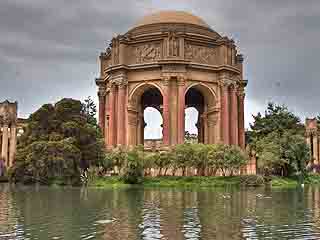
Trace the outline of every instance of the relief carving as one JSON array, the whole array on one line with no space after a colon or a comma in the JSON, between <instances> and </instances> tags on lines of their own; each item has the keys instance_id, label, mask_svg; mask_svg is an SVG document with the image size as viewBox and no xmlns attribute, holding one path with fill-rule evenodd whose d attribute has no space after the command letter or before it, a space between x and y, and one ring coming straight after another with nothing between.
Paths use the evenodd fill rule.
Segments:
<instances>
[{"instance_id":1,"label":"relief carving","mask_svg":"<svg viewBox=\"0 0 320 240\"><path fill-rule=\"evenodd\" d=\"M173 31L171 32L169 32L169 56L172 57L178 57L179 55L179 38L177 37L175 32Z\"/></svg>"},{"instance_id":2,"label":"relief carving","mask_svg":"<svg viewBox=\"0 0 320 240\"><path fill-rule=\"evenodd\" d=\"M136 63L152 62L160 59L161 56L160 51L160 44L158 43L150 43L152 44L147 44L140 46L136 47L135 52L136 50Z\"/></svg>"},{"instance_id":3,"label":"relief carving","mask_svg":"<svg viewBox=\"0 0 320 240\"><path fill-rule=\"evenodd\" d=\"M214 48L211 48L202 46L198 46L187 43L185 45L185 58L186 60L190 60L194 62L197 62L205 64L212 64L212 65L216 63L216 52Z\"/></svg>"}]
</instances>

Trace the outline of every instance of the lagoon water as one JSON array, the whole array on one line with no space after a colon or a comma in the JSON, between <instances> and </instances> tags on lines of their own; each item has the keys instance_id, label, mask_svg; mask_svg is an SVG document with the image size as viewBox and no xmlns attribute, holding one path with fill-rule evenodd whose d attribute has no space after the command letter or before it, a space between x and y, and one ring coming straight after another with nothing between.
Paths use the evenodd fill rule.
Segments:
<instances>
[{"instance_id":1,"label":"lagoon water","mask_svg":"<svg viewBox=\"0 0 320 240\"><path fill-rule=\"evenodd\" d=\"M199 189L135 188L127 189L121 188L113 189L59 188L15 186L4 185L0 185L0 240L17 239L63 239L72 240L76 239L127 240L155 240L159 239L168 240L180 240L217 239L221 240L248 239L320 239L320 187L309 187L293 189L248 189L226 188L215 189L203 188Z\"/></svg>"}]
</instances>

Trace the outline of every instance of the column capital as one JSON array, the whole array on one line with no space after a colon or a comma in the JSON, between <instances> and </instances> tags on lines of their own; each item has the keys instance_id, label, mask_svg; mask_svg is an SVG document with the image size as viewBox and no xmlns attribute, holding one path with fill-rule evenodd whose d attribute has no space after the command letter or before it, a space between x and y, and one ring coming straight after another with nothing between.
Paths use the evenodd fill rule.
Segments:
<instances>
[{"instance_id":1,"label":"column capital","mask_svg":"<svg viewBox=\"0 0 320 240\"><path fill-rule=\"evenodd\" d=\"M127 85L127 83L122 83L117 85L119 89L125 89Z\"/></svg>"},{"instance_id":2,"label":"column capital","mask_svg":"<svg viewBox=\"0 0 320 240\"><path fill-rule=\"evenodd\" d=\"M233 93L237 93L238 92L238 88L237 84L233 83L231 83L230 86L230 91Z\"/></svg>"},{"instance_id":3,"label":"column capital","mask_svg":"<svg viewBox=\"0 0 320 240\"><path fill-rule=\"evenodd\" d=\"M306 137L311 137L312 133L311 135L311 131L307 130L306 129L305 136Z\"/></svg>"},{"instance_id":4,"label":"column capital","mask_svg":"<svg viewBox=\"0 0 320 240\"><path fill-rule=\"evenodd\" d=\"M170 81L170 76L162 76L161 78L162 82L161 82L163 86L168 86Z\"/></svg>"},{"instance_id":5,"label":"column capital","mask_svg":"<svg viewBox=\"0 0 320 240\"><path fill-rule=\"evenodd\" d=\"M99 87L98 92L98 97L100 98L101 97L105 97L106 95L106 88L104 87Z\"/></svg>"},{"instance_id":6,"label":"column capital","mask_svg":"<svg viewBox=\"0 0 320 240\"><path fill-rule=\"evenodd\" d=\"M241 90L237 92L237 96L238 95L240 99L244 99L246 95L244 92L244 91Z\"/></svg>"},{"instance_id":7,"label":"column capital","mask_svg":"<svg viewBox=\"0 0 320 240\"><path fill-rule=\"evenodd\" d=\"M179 86L184 86L186 82L186 77L184 76L178 76L177 78L177 82Z\"/></svg>"},{"instance_id":8,"label":"column capital","mask_svg":"<svg viewBox=\"0 0 320 240\"><path fill-rule=\"evenodd\" d=\"M110 81L111 87L112 85L116 85L118 86L124 84L122 85L127 85L128 83L128 81L126 73L122 71L123 72L117 72L119 73L112 74L109 83Z\"/></svg>"},{"instance_id":9,"label":"column capital","mask_svg":"<svg viewBox=\"0 0 320 240\"><path fill-rule=\"evenodd\" d=\"M224 79L222 81L222 79L218 81L218 86L222 88L228 88L233 85L234 85L234 82L232 80Z\"/></svg>"}]
</instances>

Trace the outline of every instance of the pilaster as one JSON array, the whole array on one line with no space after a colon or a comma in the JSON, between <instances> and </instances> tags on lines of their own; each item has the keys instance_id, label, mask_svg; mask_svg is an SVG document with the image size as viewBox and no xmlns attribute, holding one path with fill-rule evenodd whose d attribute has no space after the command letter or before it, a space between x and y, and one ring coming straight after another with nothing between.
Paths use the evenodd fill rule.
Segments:
<instances>
[{"instance_id":1,"label":"pilaster","mask_svg":"<svg viewBox=\"0 0 320 240\"><path fill-rule=\"evenodd\" d=\"M238 106L237 91L237 87L234 83L230 88L231 98L231 112L230 110L231 116L230 126L231 132L230 131L231 138L231 144L238 145Z\"/></svg>"},{"instance_id":2,"label":"pilaster","mask_svg":"<svg viewBox=\"0 0 320 240\"><path fill-rule=\"evenodd\" d=\"M116 91L115 86L116 85L112 84L110 89L109 100L109 138L108 145L112 146L110 147L114 146L115 142L116 131L115 130L116 126L115 121L115 113L116 115L115 108L115 103Z\"/></svg>"},{"instance_id":3,"label":"pilaster","mask_svg":"<svg viewBox=\"0 0 320 240\"><path fill-rule=\"evenodd\" d=\"M226 144L230 144L230 130L229 125L230 127L229 108L229 83L227 82L221 81L219 82L220 86L222 98L221 105L221 116L222 122L221 120L222 133L223 143Z\"/></svg>"},{"instance_id":4,"label":"pilaster","mask_svg":"<svg viewBox=\"0 0 320 240\"><path fill-rule=\"evenodd\" d=\"M318 149L319 151L318 147L319 149L318 142L318 133L316 130L313 135L313 156L314 164L319 164Z\"/></svg>"},{"instance_id":5,"label":"pilaster","mask_svg":"<svg viewBox=\"0 0 320 240\"><path fill-rule=\"evenodd\" d=\"M98 94L99 104L99 125L102 132L104 135L105 125L105 114L106 96L105 87L99 86Z\"/></svg>"},{"instance_id":6,"label":"pilaster","mask_svg":"<svg viewBox=\"0 0 320 240\"><path fill-rule=\"evenodd\" d=\"M125 134L125 128L126 130L125 123L125 105L126 91L126 87L127 87L125 83L122 83L118 85L118 101L117 114L117 123L118 121L117 128L117 144L120 145L125 145L126 141Z\"/></svg>"},{"instance_id":7,"label":"pilaster","mask_svg":"<svg viewBox=\"0 0 320 240\"><path fill-rule=\"evenodd\" d=\"M1 156L4 161L6 166L9 166L8 159L8 143L9 139L8 132L8 123L4 123L3 127L2 140L2 149Z\"/></svg>"},{"instance_id":8,"label":"pilaster","mask_svg":"<svg viewBox=\"0 0 320 240\"><path fill-rule=\"evenodd\" d=\"M164 77L162 81L163 95L163 143L164 145L168 145L170 144L169 137L170 139L170 135L169 131L170 127L169 121L170 123L169 108L169 77Z\"/></svg>"},{"instance_id":9,"label":"pilaster","mask_svg":"<svg viewBox=\"0 0 320 240\"><path fill-rule=\"evenodd\" d=\"M182 144L184 142L185 128L185 78L183 77L178 77L178 119L178 144Z\"/></svg>"},{"instance_id":10,"label":"pilaster","mask_svg":"<svg viewBox=\"0 0 320 240\"><path fill-rule=\"evenodd\" d=\"M13 166L15 158L16 152L17 132L16 128L16 124L11 124L10 131L10 143L9 158L9 162L8 166L9 168Z\"/></svg>"},{"instance_id":11,"label":"pilaster","mask_svg":"<svg viewBox=\"0 0 320 240\"><path fill-rule=\"evenodd\" d=\"M238 124L239 132L239 145L243 150L245 147L245 140L244 117L244 104L245 94L243 89L241 89L238 91L239 109L239 116L238 120L239 126Z\"/></svg>"}]
</instances>

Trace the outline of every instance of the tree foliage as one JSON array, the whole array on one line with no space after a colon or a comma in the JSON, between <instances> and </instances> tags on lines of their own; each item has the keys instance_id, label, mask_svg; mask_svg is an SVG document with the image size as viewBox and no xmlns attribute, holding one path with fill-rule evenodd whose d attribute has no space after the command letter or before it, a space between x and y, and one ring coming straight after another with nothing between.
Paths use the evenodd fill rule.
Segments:
<instances>
[{"instance_id":1,"label":"tree foliage","mask_svg":"<svg viewBox=\"0 0 320 240\"><path fill-rule=\"evenodd\" d=\"M210 176L220 172L224 175L231 175L239 173L240 169L246 165L248 158L245 152L242 151L239 147L223 145L188 144L184 144L178 145L174 148L164 151L149 153L145 153L142 148L137 148L127 151L116 149L111 152L107 153L106 159L114 159L112 161L114 172L122 176L127 182L136 183L141 180L141 168L143 172L143 176L147 175L151 175L152 169L159 176L165 176L169 174L174 176L179 169L182 176L187 175L187 169L191 169L196 170L197 175L202 176ZM122 166L120 171L116 171L115 169L119 169L119 166ZM109 163L111 160L105 160ZM170 173L167 172L170 168ZM105 164L109 167L111 165Z\"/></svg>"},{"instance_id":2,"label":"tree foliage","mask_svg":"<svg viewBox=\"0 0 320 240\"><path fill-rule=\"evenodd\" d=\"M255 144L258 140L262 139L271 133L277 133L280 137L289 130L296 134L304 134L304 125L300 121L299 117L295 116L294 113L290 112L286 106L282 105L277 105L273 103L268 103L267 108L263 116L260 112L256 115L253 115L254 122L250 125L251 130L248 133L248 140L249 144Z\"/></svg>"},{"instance_id":3,"label":"tree foliage","mask_svg":"<svg viewBox=\"0 0 320 240\"><path fill-rule=\"evenodd\" d=\"M309 150L304 140L304 125L301 123L299 118L289 111L287 107L282 105L277 105L273 103L269 103L263 116L260 112L255 116L253 116L254 120L253 124L250 124L251 130L247 132L248 142L251 150L252 150L256 153L258 164L258 169L265 174L273 174L285 176L290 176L295 174L298 172L304 172L306 164L309 159Z\"/></svg>"},{"instance_id":4,"label":"tree foliage","mask_svg":"<svg viewBox=\"0 0 320 240\"><path fill-rule=\"evenodd\" d=\"M27 176L35 181L41 180L43 182L49 181L50 179L58 177L73 177L77 178L80 174L80 170L88 168L91 165L96 165L100 164L104 157L103 147L104 145L103 140L92 115L95 111L95 107L90 100L83 103L77 100L64 98L54 105L48 103L29 116L28 124L24 133L19 139L17 149L17 154L15 167L11 173L18 179Z\"/></svg>"}]
</instances>

